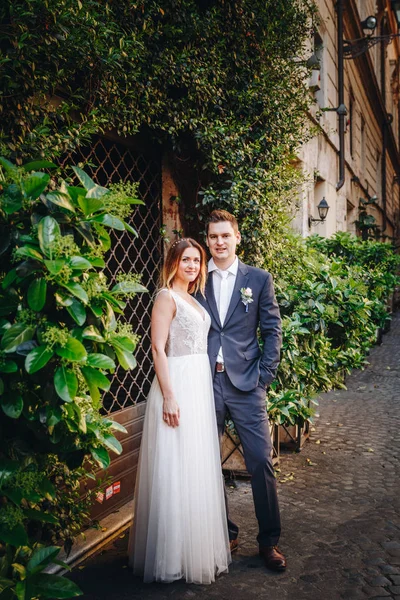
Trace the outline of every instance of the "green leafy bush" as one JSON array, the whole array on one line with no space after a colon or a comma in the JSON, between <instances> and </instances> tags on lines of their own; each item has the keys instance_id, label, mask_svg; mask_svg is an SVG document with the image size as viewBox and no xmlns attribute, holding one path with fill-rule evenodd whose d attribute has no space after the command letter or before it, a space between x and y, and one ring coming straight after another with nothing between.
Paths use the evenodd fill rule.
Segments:
<instances>
[{"instance_id":1,"label":"green leafy bush","mask_svg":"<svg viewBox=\"0 0 400 600\"><path fill-rule=\"evenodd\" d=\"M366 288L365 292L368 298L373 304L371 315L373 323L380 327L384 327L390 318L390 312L387 308L387 302L399 281L398 273L400 261L400 257L396 252L394 245L368 240L363 240L346 232L339 232L330 238L322 238L318 236L313 236L307 239L307 246L318 250L328 257L341 259L351 268L358 271L359 276Z\"/></svg>"},{"instance_id":2,"label":"green leafy bush","mask_svg":"<svg viewBox=\"0 0 400 600\"><path fill-rule=\"evenodd\" d=\"M278 275L276 279L276 290L283 321L283 341L281 359L277 377L268 394L268 410L271 417L279 423L290 422L301 422L312 418L316 395L320 392L344 386L344 376L354 368L364 367L368 350L376 341L376 327L383 327L390 317L387 307L387 300L400 280L397 273L400 259L391 245L369 241L364 241L347 233L337 233L332 238L310 237L305 241L293 236L288 236L285 247L269 259L274 265L274 270Z\"/></svg>"},{"instance_id":3,"label":"green leafy bush","mask_svg":"<svg viewBox=\"0 0 400 600\"><path fill-rule=\"evenodd\" d=\"M123 189L120 185L108 190L95 184L82 169L72 167L82 186L61 180L59 184L40 168L50 170L56 165L45 161L17 167L1 157L0 222L1 285L0 294L0 510L0 598L66 598L79 595L79 590L69 581L42 572L49 562L53 562L60 548L45 545L60 539L68 546L87 516L87 502L77 490L78 477L93 470L95 465L105 468L110 464L109 451L119 454L122 448L114 433L125 429L101 414L101 395L110 388L109 374L119 365L125 369L134 368L137 337L129 325L116 319L125 307L124 298L146 291L135 275L120 276L118 282L110 289L104 270L104 256L111 244L109 229L137 234L123 219L128 216L127 206L141 203L134 194L135 188Z\"/></svg>"}]
</instances>

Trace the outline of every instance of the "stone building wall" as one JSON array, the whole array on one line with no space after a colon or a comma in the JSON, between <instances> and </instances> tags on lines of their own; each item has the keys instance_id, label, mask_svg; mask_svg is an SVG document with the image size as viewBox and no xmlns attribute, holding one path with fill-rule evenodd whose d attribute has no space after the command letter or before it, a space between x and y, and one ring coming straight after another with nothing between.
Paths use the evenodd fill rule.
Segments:
<instances>
[{"instance_id":1,"label":"stone building wall","mask_svg":"<svg viewBox=\"0 0 400 600\"><path fill-rule=\"evenodd\" d=\"M338 117L335 110L321 111L338 107L338 50L336 0L317 0L320 18L318 29L310 45L310 53L315 52L319 59L321 68L313 72L309 86L315 102L310 112L310 120L319 133L302 148L299 154L300 165L306 177L304 188L300 193L300 209L294 220L294 228L305 236L315 233L326 236L340 230L357 232L356 222L359 216L360 198L366 201L376 197L373 204L368 205L368 212L375 217L381 235L386 239L398 236L400 191L397 177L400 173L399 154L399 65L400 46L398 37L391 43L378 43L360 57L344 61L344 99L348 114L345 118L345 184L337 190L339 178L339 148ZM344 40L353 40L368 34L373 36L390 33L397 33L397 23L392 12L390 0L344 0ZM324 196L330 207L326 221L309 227L308 216L318 217L317 205ZM384 191L382 187L383 128L387 127L388 147L386 151L386 220L384 214ZM374 32L362 31L360 22L370 15L376 16L378 23ZM382 52L384 57L385 82L382 87Z\"/></svg>"}]
</instances>

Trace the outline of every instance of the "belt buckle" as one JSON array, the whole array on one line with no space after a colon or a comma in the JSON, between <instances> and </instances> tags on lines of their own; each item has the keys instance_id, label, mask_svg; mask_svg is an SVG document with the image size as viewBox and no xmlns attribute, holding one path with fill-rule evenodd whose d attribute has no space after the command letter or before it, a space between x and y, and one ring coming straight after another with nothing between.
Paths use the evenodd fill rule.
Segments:
<instances>
[{"instance_id":1,"label":"belt buckle","mask_svg":"<svg viewBox=\"0 0 400 600\"><path fill-rule=\"evenodd\" d=\"M216 372L221 373L223 373L225 371L225 367L224 363L217 362L216 365Z\"/></svg>"}]
</instances>

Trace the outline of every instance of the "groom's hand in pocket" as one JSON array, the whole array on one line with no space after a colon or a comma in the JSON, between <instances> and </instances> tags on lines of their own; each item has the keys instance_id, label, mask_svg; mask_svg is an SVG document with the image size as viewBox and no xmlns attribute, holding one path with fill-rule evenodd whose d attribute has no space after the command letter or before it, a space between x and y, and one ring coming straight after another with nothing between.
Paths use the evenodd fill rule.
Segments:
<instances>
[{"instance_id":1,"label":"groom's hand in pocket","mask_svg":"<svg viewBox=\"0 0 400 600\"><path fill-rule=\"evenodd\" d=\"M180 412L179 407L177 403L174 398L164 398L163 405L163 420L168 426L175 427L179 426Z\"/></svg>"}]
</instances>

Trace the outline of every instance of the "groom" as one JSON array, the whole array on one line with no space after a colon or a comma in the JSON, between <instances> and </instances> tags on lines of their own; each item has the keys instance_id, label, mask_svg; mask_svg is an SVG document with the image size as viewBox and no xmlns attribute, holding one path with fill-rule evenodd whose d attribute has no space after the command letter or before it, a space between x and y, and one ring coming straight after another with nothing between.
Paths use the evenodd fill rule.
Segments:
<instances>
[{"instance_id":1,"label":"groom","mask_svg":"<svg viewBox=\"0 0 400 600\"><path fill-rule=\"evenodd\" d=\"M258 544L267 568L282 572L286 567L286 559L276 546L280 533L280 518L274 473L271 458L271 441L266 410L266 389L275 377L279 362L281 341L281 322L271 275L263 270L246 265L237 259L236 248L241 239L236 218L225 210L213 210L206 224L206 242L212 256L208 266L209 276L206 288L206 299L199 295L198 299L208 311L211 317L211 325L208 341L208 352L214 379L214 392L219 435L223 435L226 413L229 411L242 445L247 469L252 477L251 482L256 515L259 525ZM227 517L231 552L238 549L238 526ZM263 351L259 348L257 337L259 327L263 344Z\"/></svg>"}]
</instances>

